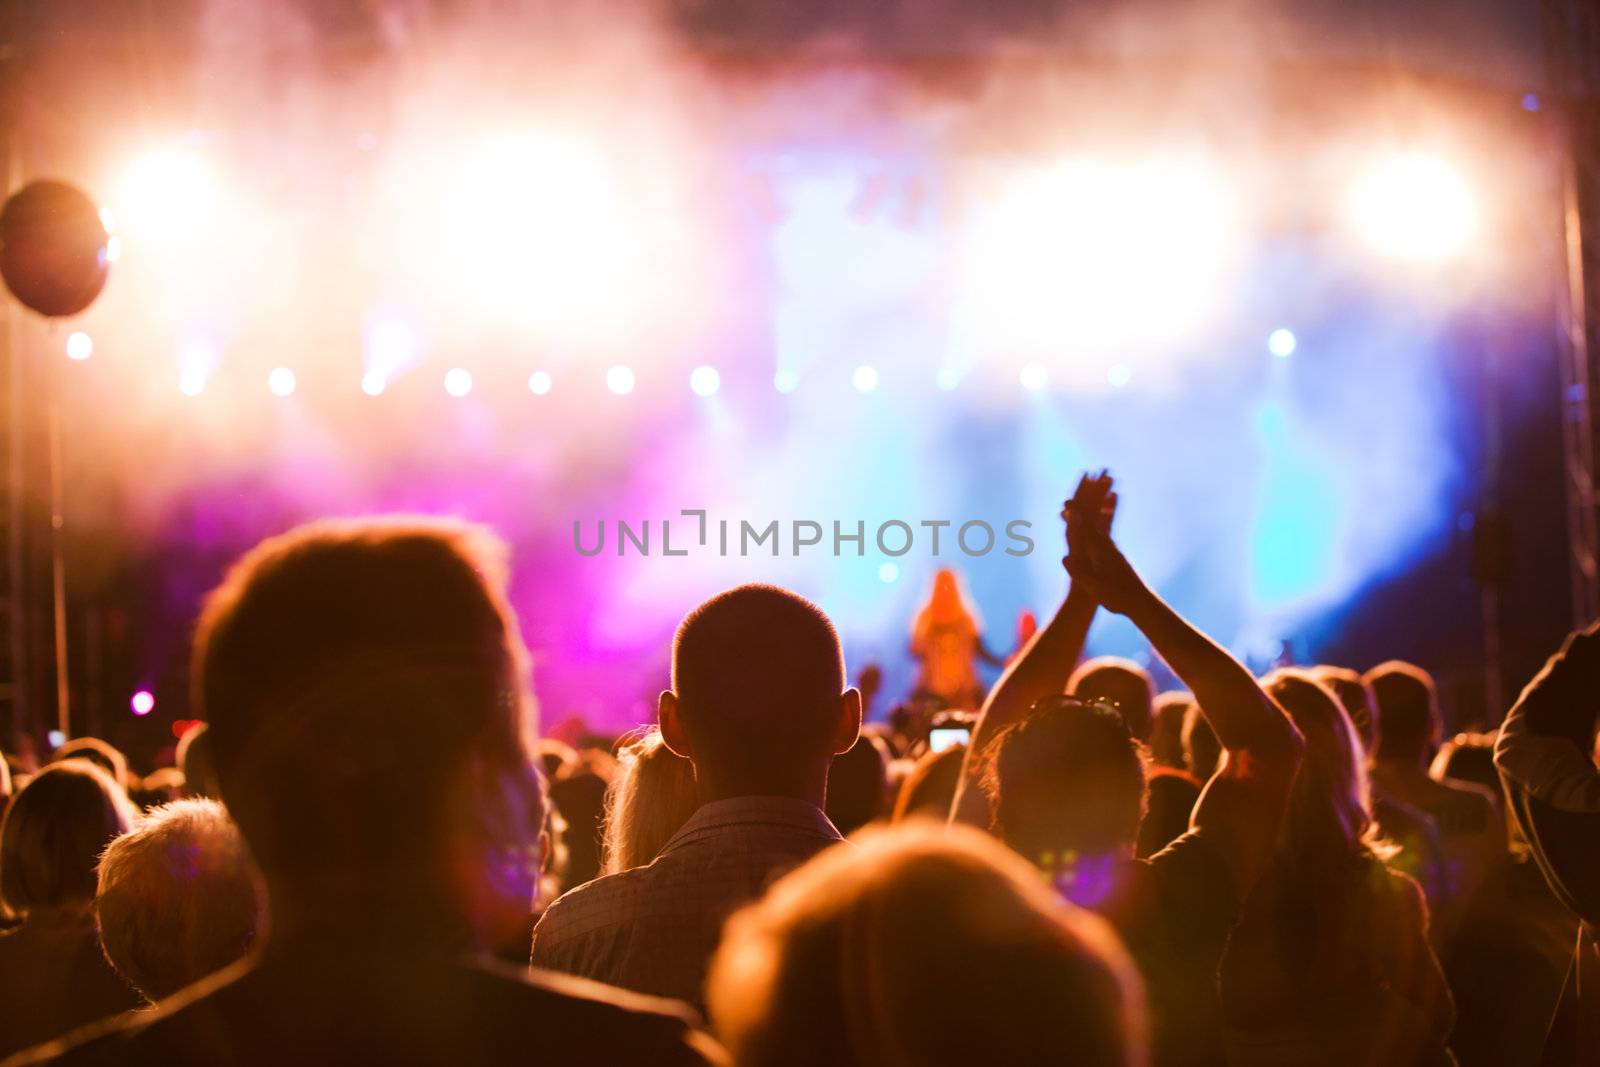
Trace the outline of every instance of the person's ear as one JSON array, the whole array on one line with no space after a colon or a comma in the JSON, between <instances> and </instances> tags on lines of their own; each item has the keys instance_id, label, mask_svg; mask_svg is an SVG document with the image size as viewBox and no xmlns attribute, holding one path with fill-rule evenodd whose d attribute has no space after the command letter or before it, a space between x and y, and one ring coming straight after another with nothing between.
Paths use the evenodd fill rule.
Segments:
<instances>
[{"instance_id":1,"label":"person's ear","mask_svg":"<svg viewBox=\"0 0 1600 1067\"><path fill-rule=\"evenodd\" d=\"M676 755L688 759L692 758L688 738L679 714L678 699L672 690L663 690L658 699L658 723L665 746Z\"/></svg>"},{"instance_id":2,"label":"person's ear","mask_svg":"<svg viewBox=\"0 0 1600 1067\"><path fill-rule=\"evenodd\" d=\"M841 694L836 732L833 741L833 750L835 755L842 755L853 747L859 738L862 721L862 701L860 692L855 688L848 688Z\"/></svg>"}]
</instances>

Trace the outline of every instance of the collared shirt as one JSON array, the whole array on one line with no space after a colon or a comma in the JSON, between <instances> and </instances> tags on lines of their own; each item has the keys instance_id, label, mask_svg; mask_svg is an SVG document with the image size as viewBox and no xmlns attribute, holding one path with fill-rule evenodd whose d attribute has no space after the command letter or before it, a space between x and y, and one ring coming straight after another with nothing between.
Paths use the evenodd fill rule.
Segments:
<instances>
[{"instance_id":1,"label":"collared shirt","mask_svg":"<svg viewBox=\"0 0 1600 1067\"><path fill-rule=\"evenodd\" d=\"M774 880L842 838L822 811L802 799L748 795L704 804L667 843L652 864L597 879L562 896L547 909L534 932L531 964L643 993L679 999L703 1009L703 987L710 958L719 942L724 922L735 909L760 897Z\"/></svg>"}]
</instances>

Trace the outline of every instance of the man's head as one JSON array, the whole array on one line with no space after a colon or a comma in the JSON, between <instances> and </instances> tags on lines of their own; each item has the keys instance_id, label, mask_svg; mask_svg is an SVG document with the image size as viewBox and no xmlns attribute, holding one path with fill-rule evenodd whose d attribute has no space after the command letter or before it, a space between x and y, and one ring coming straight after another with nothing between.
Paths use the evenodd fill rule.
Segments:
<instances>
[{"instance_id":1,"label":"man's head","mask_svg":"<svg viewBox=\"0 0 1600 1067\"><path fill-rule=\"evenodd\" d=\"M660 695L661 732L671 750L692 760L703 795L777 794L809 797L819 801L831 757L848 750L858 737L861 705L858 691L846 688L843 660L837 633L822 611L802 597L773 585L750 584L731 589L694 608L679 626L673 648L672 689Z\"/></svg>"},{"instance_id":2,"label":"man's head","mask_svg":"<svg viewBox=\"0 0 1600 1067\"><path fill-rule=\"evenodd\" d=\"M129 774L126 758L122 752L110 744L98 738L86 736L70 739L54 752L51 758L51 762L61 762L71 759L86 760L100 767L119 785L127 787Z\"/></svg>"},{"instance_id":3,"label":"man's head","mask_svg":"<svg viewBox=\"0 0 1600 1067\"><path fill-rule=\"evenodd\" d=\"M208 727L202 722L190 727L178 741L175 755L177 766L184 776L183 795L192 798L198 797L214 799L219 795Z\"/></svg>"},{"instance_id":4,"label":"man's head","mask_svg":"<svg viewBox=\"0 0 1600 1067\"><path fill-rule=\"evenodd\" d=\"M220 791L271 888L275 929L293 898L296 915L380 924L411 911L479 935L475 920L507 896L529 892L536 877L542 806L529 746L531 706L525 683L525 651L504 592L504 547L486 531L456 522L394 518L317 522L265 541L242 558L208 599L198 626L192 667L195 703L205 717Z\"/></svg>"},{"instance_id":5,"label":"man's head","mask_svg":"<svg viewBox=\"0 0 1600 1067\"><path fill-rule=\"evenodd\" d=\"M1370 755L1376 746L1378 727L1373 706L1374 702L1372 692L1360 674L1348 668L1323 664L1313 671L1314 676L1332 691L1349 716L1366 753Z\"/></svg>"},{"instance_id":6,"label":"man's head","mask_svg":"<svg viewBox=\"0 0 1600 1067\"><path fill-rule=\"evenodd\" d=\"M1362 679L1372 692L1376 708L1377 734L1374 756L1380 761L1419 765L1428 758L1439 738L1441 725L1433 679L1421 668L1403 661L1391 660L1369 670Z\"/></svg>"},{"instance_id":7,"label":"man's head","mask_svg":"<svg viewBox=\"0 0 1600 1067\"><path fill-rule=\"evenodd\" d=\"M1121 717L1111 709L1070 697L1053 697L1039 703L1025 720L1004 734L986 780L996 834L1018 853L1044 868L1055 869L1065 855L1099 857L1130 851L1136 839L1146 800L1146 775L1140 746Z\"/></svg>"},{"instance_id":8,"label":"man's head","mask_svg":"<svg viewBox=\"0 0 1600 1067\"><path fill-rule=\"evenodd\" d=\"M1147 741L1150 735L1153 716L1154 687L1150 674L1132 660L1108 656L1089 660L1080 666L1069 679L1066 691L1084 701L1108 704L1116 708L1136 740Z\"/></svg>"},{"instance_id":9,"label":"man's head","mask_svg":"<svg viewBox=\"0 0 1600 1067\"><path fill-rule=\"evenodd\" d=\"M150 810L135 829L111 842L100 860L96 908L102 946L114 969L153 1003L240 959L250 948L264 920L264 903L253 863L236 827L221 805L211 800L188 798Z\"/></svg>"},{"instance_id":10,"label":"man's head","mask_svg":"<svg viewBox=\"0 0 1600 1067\"><path fill-rule=\"evenodd\" d=\"M889 797L888 776L891 759L886 743L873 734L864 731L857 742L849 751L834 758L830 769L826 812L838 830L847 835L885 815Z\"/></svg>"}]
</instances>

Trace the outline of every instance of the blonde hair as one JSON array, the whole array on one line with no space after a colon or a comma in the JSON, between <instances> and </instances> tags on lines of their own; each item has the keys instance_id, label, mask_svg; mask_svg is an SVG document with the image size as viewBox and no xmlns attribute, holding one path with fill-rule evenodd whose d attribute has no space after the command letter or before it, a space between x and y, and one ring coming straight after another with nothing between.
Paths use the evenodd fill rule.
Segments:
<instances>
[{"instance_id":1,"label":"blonde hair","mask_svg":"<svg viewBox=\"0 0 1600 1067\"><path fill-rule=\"evenodd\" d=\"M1108 924L1092 914L1060 901L1025 862L981 831L914 820L896 828L867 830L819 855L775 884L763 900L733 915L711 964L707 992L711 1016L737 1067L771 1067L807 1063L901 1067L981 1062L1028 1062L1042 1055L1090 1067L1125 1067L1146 1062L1144 1000L1137 973ZM947 1010L954 996L961 1010Z\"/></svg>"},{"instance_id":2,"label":"blonde hair","mask_svg":"<svg viewBox=\"0 0 1600 1067\"><path fill-rule=\"evenodd\" d=\"M1371 813L1370 788L1362 745L1350 716L1334 693L1310 671L1287 668L1271 672L1261 684L1287 713L1306 740L1305 757L1294 784L1280 835L1279 856L1293 856L1297 869L1322 868L1358 857L1390 858L1396 849L1381 839Z\"/></svg>"},{"instance_id":3,"label":"blonde hair","mask_svg":"<svg viewBox=\"0 0 1600 1067\"><path fill-rule=\"evenodd\" d=\"M606 793L602 874L615 873L652 863L662 848L699 806L692 763L667 749L658 727L650 726L625 739L618 752L615 772Z\"/></svg>"}]
</instances>

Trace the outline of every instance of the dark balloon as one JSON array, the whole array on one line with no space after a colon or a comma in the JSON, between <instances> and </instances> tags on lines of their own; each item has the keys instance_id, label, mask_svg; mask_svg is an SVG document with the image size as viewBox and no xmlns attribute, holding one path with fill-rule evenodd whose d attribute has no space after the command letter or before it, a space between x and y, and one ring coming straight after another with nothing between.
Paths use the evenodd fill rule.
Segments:
<instances>
[{"instance_id":1,"label":"dark balloon","mask_svg":"<svg viewBox=\"0 0 1600 1067\"><path fill-rule=\"evenodd\" d=\"M87 308L101 292L109 273L109 235L95 203L76 187L61 181L39 180L26 185L7 200L0 214L0 274L13 295L23 304L47 317L71 316Z\"/></svg>"}]
</instances>

